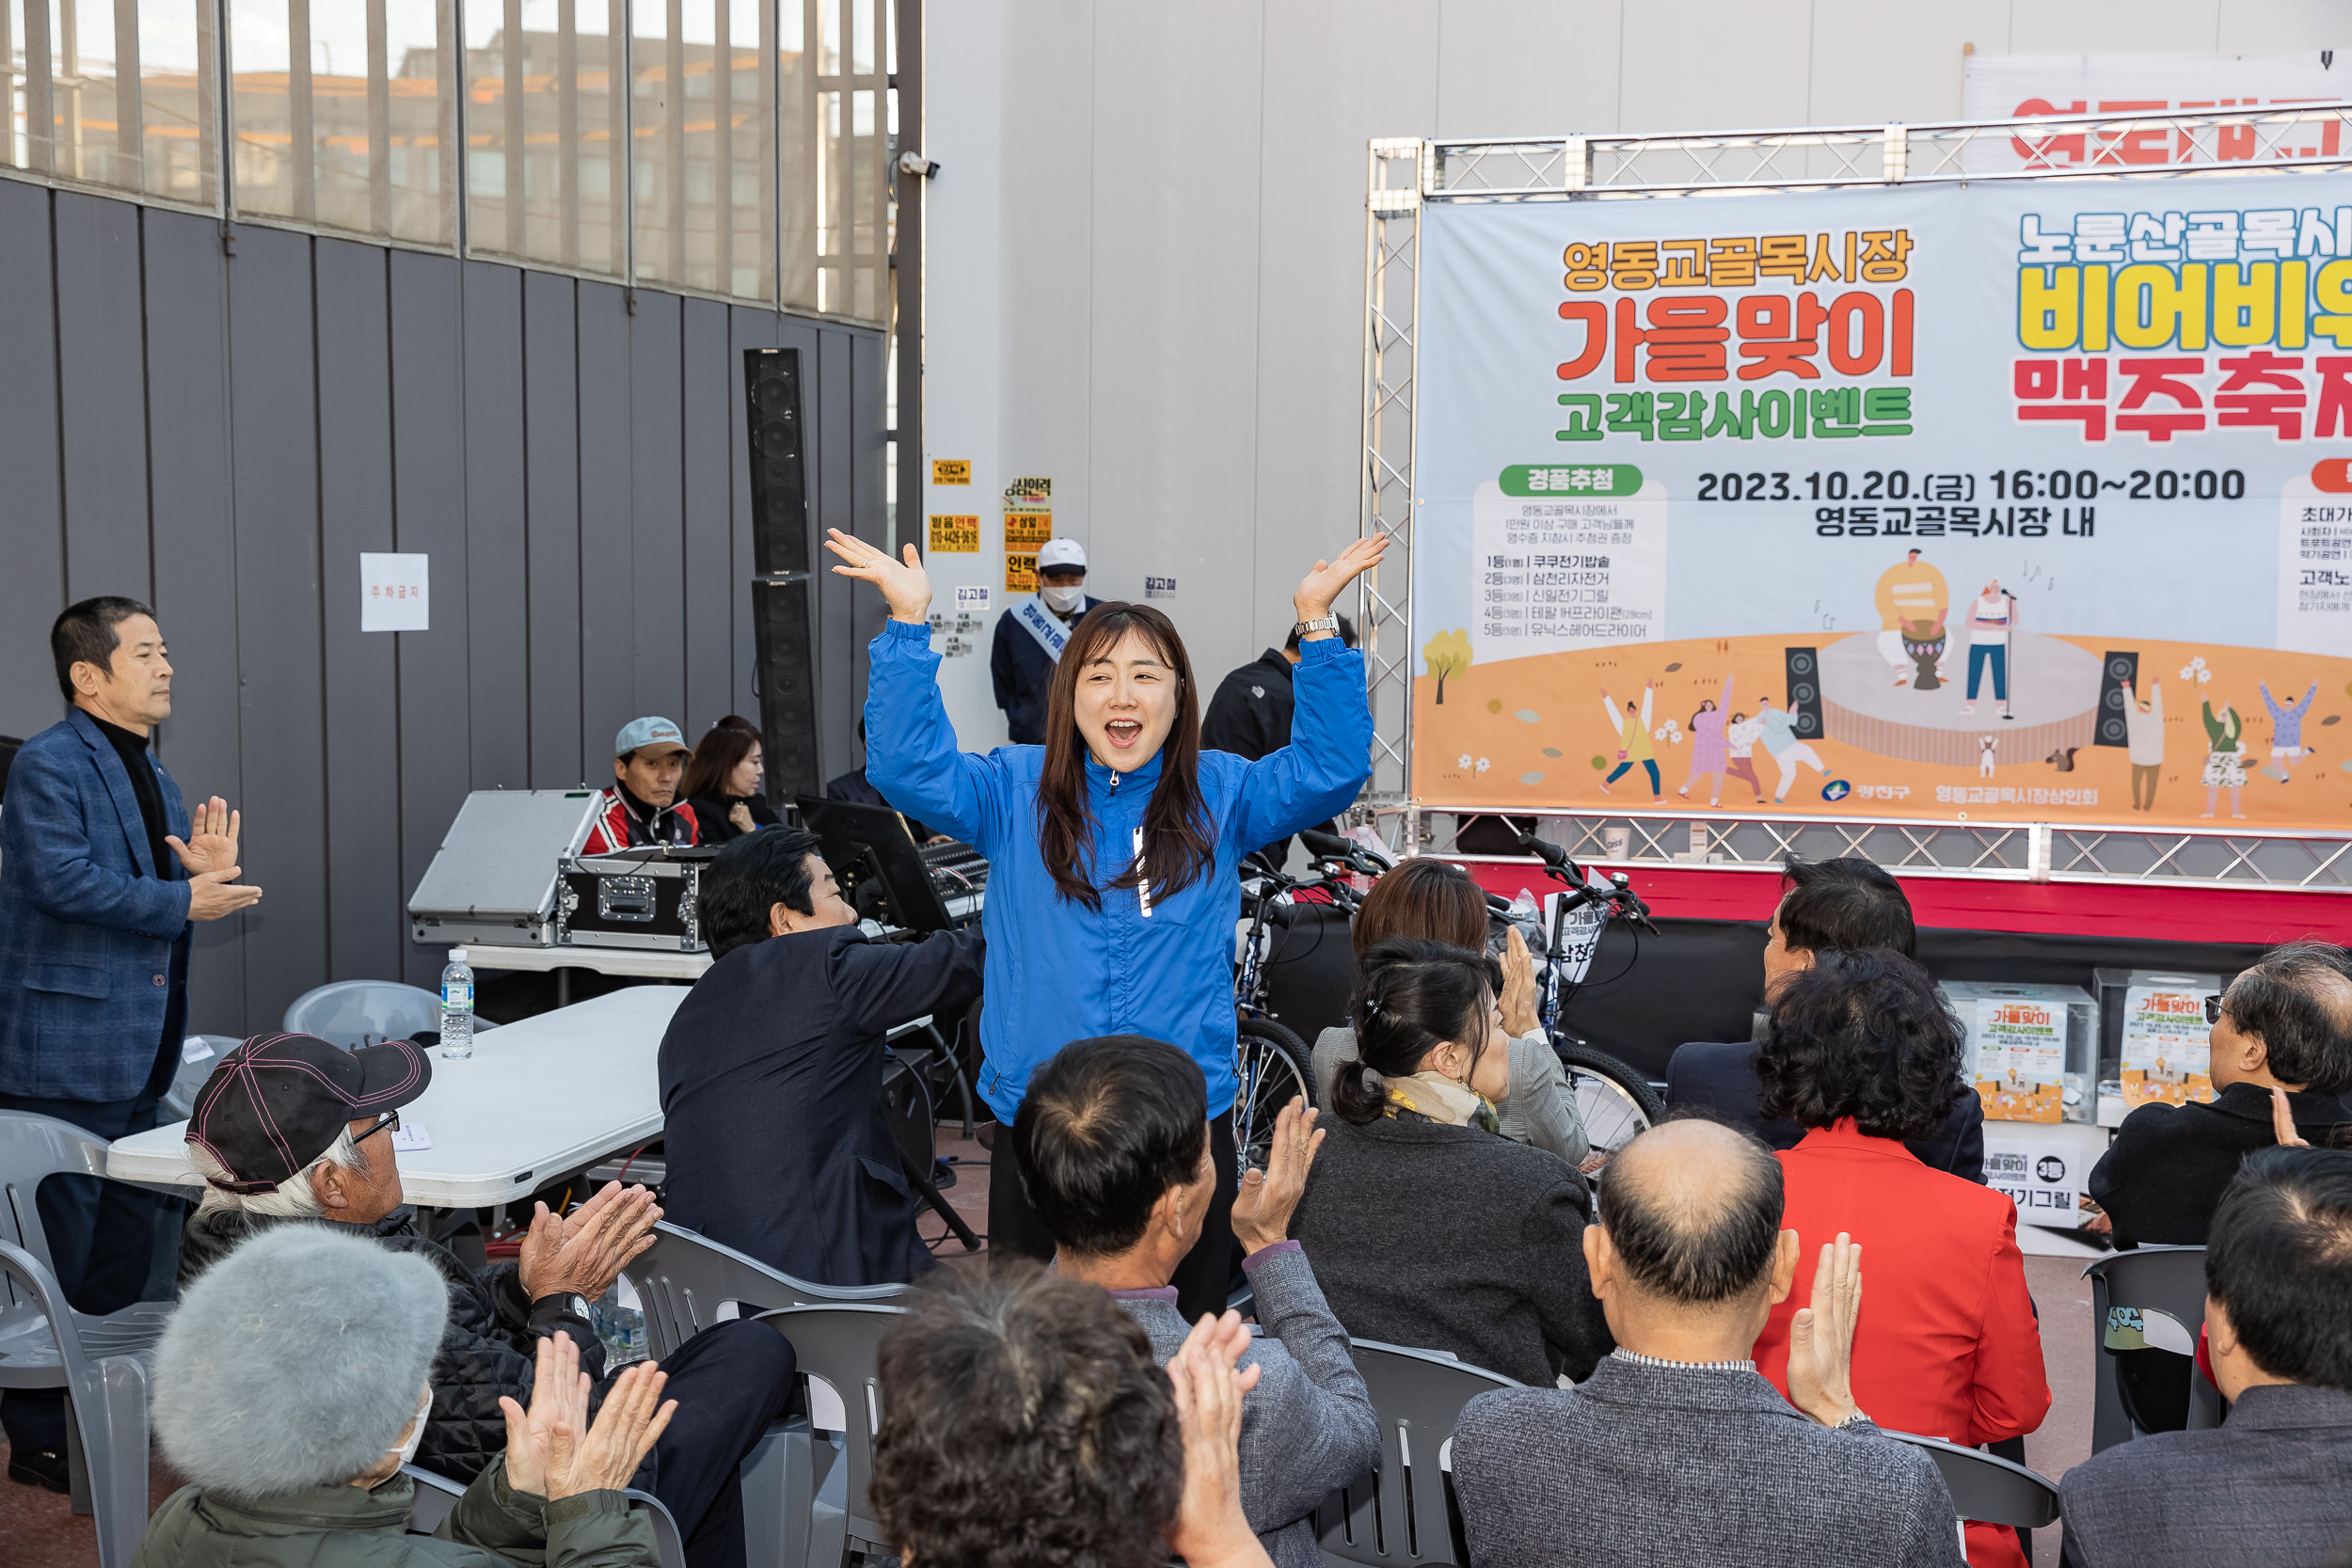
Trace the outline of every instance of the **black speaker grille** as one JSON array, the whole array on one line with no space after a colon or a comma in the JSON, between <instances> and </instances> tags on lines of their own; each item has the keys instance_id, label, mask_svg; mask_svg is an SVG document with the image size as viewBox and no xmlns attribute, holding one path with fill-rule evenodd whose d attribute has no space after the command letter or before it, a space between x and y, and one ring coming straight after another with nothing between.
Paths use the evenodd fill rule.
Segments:
<instances>
[{"instance_id":1,"label":"black speaker grille","mask_svg":"<svg viewBox=\"0 0 2352 1568\"><path fill-rule=\"evenodd\" d=\"M1793 734L1807 740L1822 737L1825 732L1819 682L1819 662L1817 649L1810 647L1788 647L1784 650L1787 698Z\"/></svg>"},{"instance_id":2,"label":"black speaker grille","mask_svg":"<svg viewBox=\"0 0 2352 1568\"><path fill-rule=\"evenodd\" d=\"M755 571L764 576L808 571L811 549L807 512L798 349L746 350L745 370L750 453L751 511Z\"/></svg>"},{"instance_id":3,"label":"black speaker grille","mask_svg":"<svg viewBox=\"0 0 2352 1568\"><path fill-rule=\"evenodd\" d=\"M2125 685L2137 691L2137 674L2139 657L2137 651L2108 651L2103 657L2102 689L2098 696L2094 732L2094 745L2122 747L2129 744Z\"/></svg>"}]
</instances>

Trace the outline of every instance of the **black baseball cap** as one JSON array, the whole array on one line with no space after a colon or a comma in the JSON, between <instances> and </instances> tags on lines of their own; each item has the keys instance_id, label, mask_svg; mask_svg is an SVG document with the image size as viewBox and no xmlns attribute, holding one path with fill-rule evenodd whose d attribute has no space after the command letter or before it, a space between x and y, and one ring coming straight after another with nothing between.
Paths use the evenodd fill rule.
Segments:
<instances>
[{"instance_id":1,"label":"black baseball cap","mask_svg":"<svg viewBox=\"0 0 2352 1568\"><path fill-rule=\"evenodd\" d=\"M197 1096L185 1140L205 1148L233 1178L212 1184L244 1196L269 1192L325 1154L350 1122L415 1101L430 1084L431 1061L418 1046L402 1038L348 1052L314 1036L283 1033L251 1037L223 1057Z\"/></svg>"}]
</instances>

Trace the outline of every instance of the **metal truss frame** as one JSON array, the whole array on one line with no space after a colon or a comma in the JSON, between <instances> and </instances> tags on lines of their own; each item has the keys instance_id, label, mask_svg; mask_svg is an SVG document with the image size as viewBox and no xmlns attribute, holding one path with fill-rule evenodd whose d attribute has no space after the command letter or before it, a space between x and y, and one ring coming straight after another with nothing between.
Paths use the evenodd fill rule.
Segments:
<instances>
[{"instance_id":1,"label":"metal truss frame","mask_svg":"<svg viewBox=\"0 0 2352 1568\"><path fill-rule=\"evenodd\" d=\"M1417 426L1421 214L1424 203L1688 198L1715 194L1980 181L2275 175L2352 166L2352 100L2236 109L1643 135L1579 135L1499 139L1377 138L1368 143L1359 534L1390 539L1383 565L1359 581L1357 605L1375 729L1371 779L1354 815L1381 828L1403 852L1448 851L1461 817L1483 810L1419 800L1411 793ZM1733 816L1553 810L1536 813L1580 858L1630 864L1692 863L1775 872L1787 855L1865 854L1895 868L1952 877L2352 892L2352 836L2055 824L1980 824L1916 819ZM1671 845L1696 823L1708 830L1702 853ZM1609 853L1609 834L1624 828L1625 855Z\"/></svg>"}]
</instances>

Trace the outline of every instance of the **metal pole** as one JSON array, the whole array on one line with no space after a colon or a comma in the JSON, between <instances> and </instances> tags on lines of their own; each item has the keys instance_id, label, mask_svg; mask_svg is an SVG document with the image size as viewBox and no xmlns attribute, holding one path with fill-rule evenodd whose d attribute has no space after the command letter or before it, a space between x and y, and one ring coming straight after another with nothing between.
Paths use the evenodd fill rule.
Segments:
<instances>
[{"instance_id":1,"label":"metal pole","mask_svg":"<svg viewBox=\"0 0 2352 1568\"><path fill-rule=\"evenodd\" d=\"M898 200L892 270L897 328L896 495L897 541L927 544L923 516L926 474L923 411L924 240L923 220L926 177L898 168ZM923 151L924 0L898 0L897 73L899 150Z\"/></svg>"}]
</instances>

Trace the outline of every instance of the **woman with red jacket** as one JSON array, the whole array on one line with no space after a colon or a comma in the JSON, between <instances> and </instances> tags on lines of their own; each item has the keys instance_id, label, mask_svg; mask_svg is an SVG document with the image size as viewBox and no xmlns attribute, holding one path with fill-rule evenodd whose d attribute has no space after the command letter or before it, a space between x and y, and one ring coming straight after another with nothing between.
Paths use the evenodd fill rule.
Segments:
<instances>
[{"instance_id":1,"label":"woman with red jacket","mask_svg":"<svg viewBox=\"0 0 2352 1568\"><path fill-rule=\"evenodd\" d=\"M1976 1447L2037 1430L2051 1403L2036 1317L2015 1236L2015 1206L2000 1193L1922 1164L1902 1142L1933 1134L1963 1094L1962 1033L1925 971L1887 948L1820 955L1815 968L1792 976L1776 996L1757 1062L1765 1117L1790 1117L1808 1132L1793 1148L1780 1153L1787 1192L1784 1225L1810 1242L1847 1231L1862 1247L1868 1288L1852 1345L1854 1401L1882 1427ZM1786 1392L1790 1318L1810 1300L1802 1270L1790 1296L1774 1308L1754 1353L1759 1372ZM2012 1528L1970 1522L1965 1541L1971 1568L2024 1568L2026 1559Z\"/></svg>"}]
</instances>

